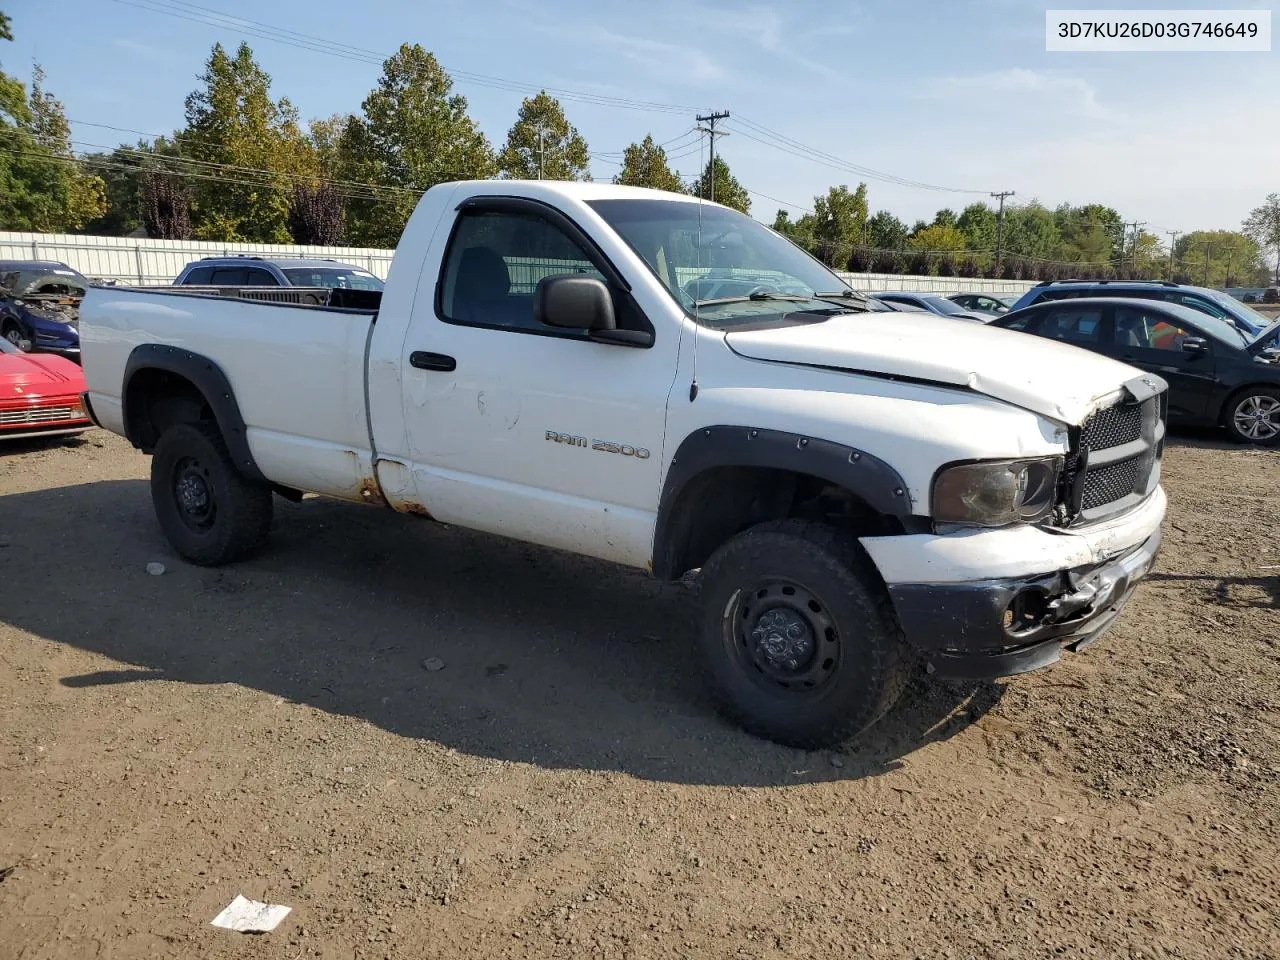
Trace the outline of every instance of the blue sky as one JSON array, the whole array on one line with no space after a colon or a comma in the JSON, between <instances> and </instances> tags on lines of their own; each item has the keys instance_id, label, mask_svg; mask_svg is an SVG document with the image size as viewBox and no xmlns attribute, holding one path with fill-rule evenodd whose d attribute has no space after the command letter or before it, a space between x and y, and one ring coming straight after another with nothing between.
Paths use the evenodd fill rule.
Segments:
<instances>
[{"instance_id":1,"label":"blue sky","mask_svg":"<svg viewBox=\"0 0 1280 960\"><path fill-rule=\"evenodd\" d=\"M769 222L779 205L803 209L831 184L865 179L759 143L761 126L848 162L903 178L979 192L940 192L867 179L872 210L887 208L909 222L1007 188L1046 204L1104 202L1157 231L1233 227L1280 184L1280 133L1273 107L1280 84L1280 54L1066 54L1044 52L1044 4L1010 0L864 2L759 0L733 6L722 1L476 0L470 3L413 3L406 0L211 0L202 8L385 54L405 41L422 43L449 69L541 86L682 106L691 110L640 110L565 100L566 114L589 141L595 175L608 178L623 147L651 132L659 142L674 140L675 168L693 174L700 165L691 109L729 109L733 115L719 148L752 196L752 215ZM273 79L273 93L291 98L304 120L357 109L381 71L377 65L246 35L244 26L195 22L141 9L139 5L174 7L171 0L0 0L12 18L16 42L0 46L3 68L27 80L33 59L45 66L48 88L64 101L77 142L108 145L135 138L90 123L161 133L181 126L184 104L213 42L248 40ZM471 112L495 146L501 144L524 94L457 78Z\"/></svg>"}]
</instances>

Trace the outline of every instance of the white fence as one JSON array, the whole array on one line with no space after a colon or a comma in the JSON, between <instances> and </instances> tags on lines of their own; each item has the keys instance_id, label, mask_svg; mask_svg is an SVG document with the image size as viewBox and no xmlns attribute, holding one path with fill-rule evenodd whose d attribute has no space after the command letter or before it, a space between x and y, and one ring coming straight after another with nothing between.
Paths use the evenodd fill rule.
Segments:
<instances>
[{"instance_id":1,"label":"white fence","mask_svg":"<svg viewBox=\"0 0 1280 960\"><path fill-rule=\"evenodd\" d=\"M0 259L53 260L62 262L90 278L141 284L169 284L189 262L202 257L241 254L275 257L300 257L331 258L362 267L385 280L394 251L368 248L166 240L11 232L0 232Z\"/></svg>"},{"instance_id":2,"label":"white fence","mask_svg":"<svg viewBox=\"0 0 1280 960\"><path fill-rule=\"evenodd\" d=\"M394 251L388 249L167 240L10 232L0 232L0 259L59 260L91 278L139 284L169 284L189 261L202 257L240 254L279 257L331 258L362 267L385 280ZM1031 281L901 275L839 273L846 282L859 291L905 290L946 294L965 291L1019 294L1033 286Z\"/></svg>"}]
</instances>

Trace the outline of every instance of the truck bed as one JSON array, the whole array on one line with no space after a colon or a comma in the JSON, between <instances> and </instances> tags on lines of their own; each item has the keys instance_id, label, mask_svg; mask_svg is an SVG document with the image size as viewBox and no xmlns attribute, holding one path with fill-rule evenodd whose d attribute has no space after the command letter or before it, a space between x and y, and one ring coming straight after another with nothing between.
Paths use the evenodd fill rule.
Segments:
<instances>
[{"instance_id":1,"label":"truck bed","mask_svg":"<svg viewBox=\"0 0 1280 960\"><path fill-rule=\"evenodd\" d=\"M103 426L125 433L121 391L132 350L140 344L180 344L183 351L212 360L229 380L246 427L248 445L262 473L275 483L352 500L362 500L374 474L367 420L364 376L367 344L377 310L261 299L258 291L279 294L306 288L234 288L251 296L215 294L189 288L91 286L81 306L80 340L95 351L95 362L86 373L89 398Z\"/></svg>"}]
</instances>

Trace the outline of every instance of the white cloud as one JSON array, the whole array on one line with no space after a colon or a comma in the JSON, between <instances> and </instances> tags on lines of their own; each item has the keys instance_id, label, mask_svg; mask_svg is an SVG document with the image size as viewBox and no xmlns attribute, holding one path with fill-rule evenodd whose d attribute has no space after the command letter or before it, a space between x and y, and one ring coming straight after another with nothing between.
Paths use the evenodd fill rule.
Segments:
<instances>
[{"instance_id":1,"label":"white cloud","mask_svg":"<svg viewBox=\"0 0 1280 960\"><path fill-rule=\"evenodd\" d=\"M587 25L576 23L566 27L542 27L546 31L552 33L560 40L568 40L591 47L605 53L618 55L643 67L656 76L671 78L673 71L679 72L681 79L700 84L722 82L728 79L728 71L705 51L699 48L619 32L600 25Z\"/></svg>"},{"instance_id":2,"label":"white cloud","mask_svg":"<svg viewBox=\"0 0 1280 960\"><path fill-rule=\"evenodd\" d=\"M1082 78L1018 67L970 75L945 77L929 80L923 84L921 95L926 98L942 100L984 95L1002 99L991 101L994 107L1017 105L1042 110L1046 108L1066 111L1073 115L1101 120L1117 119L1115 113L1101 104L1095 86Z\"/></svg>"}]
</instances>

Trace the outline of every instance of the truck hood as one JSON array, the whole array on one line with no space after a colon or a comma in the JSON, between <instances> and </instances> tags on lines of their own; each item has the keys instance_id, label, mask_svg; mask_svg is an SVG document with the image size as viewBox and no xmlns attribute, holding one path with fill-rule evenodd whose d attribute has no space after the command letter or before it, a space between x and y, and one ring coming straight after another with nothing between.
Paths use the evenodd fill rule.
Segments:
<instances>
[{"instance_id":1,"label":"truck hood","mask_svg":"<svg viewBox=\"0 0 1280 960\"><path fill-rule=\"evenodd\" d=\"M1129 380L1142 375L1139 370L1076 347L1018 332L928 314L874 312L842 315L817 323L726 333L726 343L736 353L747 358L915 380L972 390L1066 424L1079 425Z\"/></svg>"}]
</instances>

